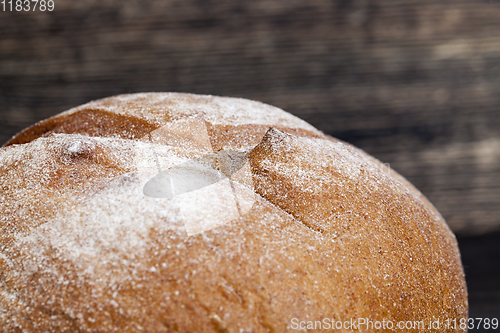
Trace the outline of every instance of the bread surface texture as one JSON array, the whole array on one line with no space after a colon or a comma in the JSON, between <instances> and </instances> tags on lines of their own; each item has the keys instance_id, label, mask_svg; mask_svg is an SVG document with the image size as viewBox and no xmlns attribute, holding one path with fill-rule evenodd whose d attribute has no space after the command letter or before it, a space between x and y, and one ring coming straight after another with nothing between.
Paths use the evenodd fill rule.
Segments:
<instances>
[{"instance_id":1,"label":"bread surface texture","mask_svg":"<svg viewBox=\"0 0 500 333\"><path fill-rule=\"evenodd\" d=\"M437 210L408 181L363 151L326 135L300 119L276 107L243 99L175 93L145 93L115 96L85 104L38 123L13 137L0 151L0 332L293 332L298 324L316 323L309 331L330 332L327 322L359 320L424 323L425 327L405 328L404 332L429 332L428 324L440 319L441 325L437 332L466 332L458 326L445 328L443 321L467 318L467 291L456 239ZM144 185L162 169L167 170L212 156L209 167L228 178L226 192L215 184L186 193L186 199L155 198L144 194ZM189 232L189 223L203 226L204 221L223 221L200 232ZM356 329L339 328L338 332L367 332L390 331L363 325Z\"/></svg>"}]
</instances>

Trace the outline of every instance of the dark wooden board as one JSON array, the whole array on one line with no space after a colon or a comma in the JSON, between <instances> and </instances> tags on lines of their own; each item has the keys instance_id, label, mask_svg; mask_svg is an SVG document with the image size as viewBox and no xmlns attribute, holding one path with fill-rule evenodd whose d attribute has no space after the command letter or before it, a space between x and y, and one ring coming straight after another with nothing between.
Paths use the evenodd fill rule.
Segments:
<instances>
[{"instance_id":1,"label":"dark wooden board","mask_svg":"<svg viewBox=\"0 0 500 333\"><path fill-rule=\"evenodd\" d=\"M458 240L467 281L469 297L469 317L476 318L480 317L485 318L497 318L500 320L500 262L500 232L495 232L487 234L473 237L458 238ZM483 326L483 330L469 330L469 332L488 332ZM499 328L495 330L490 329L489 332L498 332Z\"/></svg>"}]
</instances>

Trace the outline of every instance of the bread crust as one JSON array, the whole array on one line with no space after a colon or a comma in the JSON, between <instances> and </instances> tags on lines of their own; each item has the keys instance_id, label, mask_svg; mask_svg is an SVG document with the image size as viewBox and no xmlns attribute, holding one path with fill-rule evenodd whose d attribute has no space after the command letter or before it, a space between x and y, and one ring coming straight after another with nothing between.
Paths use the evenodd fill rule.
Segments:
<instances>
[{"instance_id":1,"label":"bread crust","mask_svg":"<svg viewBox=\"0 0 500 333\"><path fill-rule=\"evenodd\" d=\"M437 210L410 183L392 170L389 174L379 162L357 148L327 136L301 120L275 107L242 99L172 93L149 93L116 96L86 104L36 124L15 136L0 151L1 206L5 208L0 216L0 332L138 332L292 332L292 318L302 321L369 319L373 321L425 321L467 318L467 291L456 239ZM171 200L150 198L142 194L142 186L157 171L146 139L149 133L180 119L200 115L205 121L213 151L235 151L246 154L251 169L255 199L251 208L239 217L219 227L191 236L187 235L178 209ZM160 144L153 145L160 162L185 159L186 148ZM464 332L459 327L444 329L440 332ZM408 329L407 332L425 332L429 329Z\"/></svg>"}]
</instances>

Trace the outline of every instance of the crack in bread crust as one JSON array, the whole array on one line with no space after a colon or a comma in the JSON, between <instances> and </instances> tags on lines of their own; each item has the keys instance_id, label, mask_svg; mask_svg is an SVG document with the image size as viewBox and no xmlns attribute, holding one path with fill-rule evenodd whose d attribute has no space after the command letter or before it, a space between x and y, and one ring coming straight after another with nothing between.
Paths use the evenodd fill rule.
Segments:
<instances>
[{"instance_id":1,"label":"crack in bread crust","mask_svg":"<svg viewBox=\"0 0 500 333\"><path fill-rule=\"evenodd\" d=\"M423 320L434 318L467 318L467 292L456 240L436 210L397 177L384 173L377 162L359 150L327 136L282 110L260 103L238 99L182 94L138 94L112 97L76 108L34 126L0 151L0 206L4 209L0 214L0 331L106 331L135 332L140 328L152 331L207 332L227 331L280 332L290 330L290 318L317 320L327 317L346 320L364 317L374 320ZM247 154L253 175L256 203L243 216L220 227L187 238L181 215L172 201L150 198L143 195L141 185L156 172L153 158L146 154L149 145L139 139L168 123L194 115L202 116L207 125L210 143L216 151L236 151ZM167 165L181 163L192 150L157 144L157 153Z\"/></svg>"}]
</instances>

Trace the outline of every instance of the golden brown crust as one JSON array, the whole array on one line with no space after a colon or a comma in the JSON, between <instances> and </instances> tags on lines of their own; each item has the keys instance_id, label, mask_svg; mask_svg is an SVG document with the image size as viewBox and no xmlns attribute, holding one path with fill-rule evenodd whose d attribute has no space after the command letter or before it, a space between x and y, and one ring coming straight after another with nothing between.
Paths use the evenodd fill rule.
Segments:
<instances>
[{"instance_id":1,"label":"golden brown crust","mask_svg":"<svg viewBox=\"0 0 500 333\"><path fill-rule=\"evenodd\" d=\"M84 109L70 114L57 116L40 122L28 128L17 134L4 145L21 144L28 143L42 136L47 136L54 133L81 134L98 137L118 137L128 139L136 139L142 137L158 127L141 119L131 116L126 116L96 109Z\"/></svg>"},{"instance_id":2,"label":"golden brown crust","mask_svg":"<svg viewBox=\"0 0 500 333\"><path fill-rule=\"evenodd\" d=\"M251 146L256 146L262 139L269 128L269 125L259 125L249 124L236 126L228 125L214 125L208 124L207 128L213 148L217 151L225 149L239 149ZM308 137L325 138L325 135L299 128L292 128L276 125L276 128L284 132L300 136Z\"/></svg>"},{"instance_id":3,"label":"golden brown crust","mask_svg":"<svg viewBox=\"0 0 500 333\"><path fill-rule=\"evenodd\" d=\"M233 141L238 137L244 142L248 142L250 138L262 137L269 125L274 125L285 130L289 130L297 134L306 134L312 136L325 136L310 125L274 107L258 102L234 98L174 93L144 93L114 96L85 104L38 123L22 131L9 140L4 146L27 143L41 136L47 136L53 133L81 134L99 137L117 137L127 139L138 139L150 132L175 119L197 114L206 114L210 127L217 133L226 131L232 131ZM241 125L250 132L248 137L241 137L241 131L234 130ZM251 118L258 120L245 123L245 119ZM241 120L235 115L239 113L245 116Z\"/></svg>"},{"instance_id":4,"label":"golden brown crust","mask_svg":"<svg viewBox=\"0 0 500 333\"><path fill-rule=\"evenodd\" d=\"M40 123L15 139L26 144L13 144L0 150L1 205L6 208L0 215L0 332L51 332L138 332L292 332L292 319L319 321L325 318L340 320L363 318L394 321L459 319L467 317L467 293L456 240L440 215L398 176L384 172L378 162L352 146L334 140L278 109L249 101L182 94L141 94L115 97L97 101L52 118L48 123L57 125L44 132L49 126ZM173 120L197 113L203 114L213 150L237 150L247 153L252 170L256 200L251 210L232 222L200 234L187 236L175 205L166 199L155 199L143 196L141 188L155 167L146 141L135 140ZM180 150L175 147L156 145L159 161L178 158ZM83 116L93 121L78 125ZM229 116L234 111L240 115L235 120ZM449 332L465 331L458 329L440 329ZM408 332L425 332L429 330L414 329Z\"/></svg>"},{"instance_id":5,"label":"golden brown crust","mask_svg":"<svg viewBox=\"0 0 500 333\"><path fill-rule=\"evenodd\" d=\"M367 317L382 321L390 312L395 320L405 320L410 313L416 318L445 317L461 317L463 308L444 303L446 299L451 299L464 288L459 260L453 259L457 254L455 240L450 230L434 216L432 210L417 200L413 194L400 183L388 177L358 151L341 143L327 144L306 138L299 138L271 129L260 143L250 154L254 175L256 192L312 229L342 244L342 252L349 254L346 258L342 253L336 252L332 260L345 275L332 277L335 286L343 286L344 290L351 290L361 304L383 304L383 307L364 308L350 313L350 317ZM431 289L443 297L434 299L432 307L415 305L428 303ZM400 283L384 283L387 276L401 275ZM449 277L430 273L445 271L452 272ZM403 266L412 272L403 278L406 272L398 272ZM442 262L434 262L436 257L446 259ZM357 286L352 284L353 279L362 282ZM395 297L400 299L396 305L392 301Z\"/></svg>"}]
</instances>

